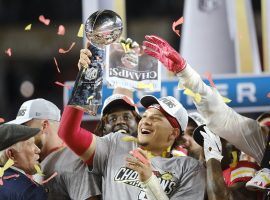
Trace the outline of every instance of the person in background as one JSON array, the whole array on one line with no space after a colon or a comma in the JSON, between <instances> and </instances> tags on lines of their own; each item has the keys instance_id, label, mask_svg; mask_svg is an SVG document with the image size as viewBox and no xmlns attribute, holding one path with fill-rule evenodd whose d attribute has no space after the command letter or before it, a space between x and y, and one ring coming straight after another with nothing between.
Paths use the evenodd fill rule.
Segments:
<instances>
[{"instance_id":1,"label":"person in background","mask_svg":"<svg viewBox=\"0 0 270 200\"><path fill-rule=\"evenodd\" d=\"M0 199L6 199L19 200L23 199L28 200L47 200L47 195L44 189L37 183L30 180L27 175L32 175L36 173L35 165L39 164L38 162L40 150L35 144L34 136L40 132L40 129L35 128L31 128L21 125L8 124L0 125L0 190Z\"/></svg>"},{"instance_id":2,"label":"person in background","mask_svg":"<svg viewBox=\"0 0 270 200\"><path fill-rule=\"evenodd\" d=\"M189 89L195 93L198 93L201 97L201 101L197 101L193 100L199 112L205 119L206 124L209 129L242 151L251 156L261 165L262 169L255 175L254 180L257 176L260 181L252 181L247 183L247 187L267 190L269 186L270 179L265 179L262 177L270 177L270 162L269 164L270 156L270 128L266 125L261 126L257 121L243 116L237 113L224 103L223 99L216 89L208 86L204 83L198 73L193 69L191 67L181 55L176 51L163 39L157 36L151 35L144 37L147 39L142 43L146 46L145 53L156 58L161 61L168 70L173 72L178 76L181 83L184 87Z\"/></svg>"},{"instance_id":3,"label":"person in background","mask_svg":"<svg viewBox=\"0 0 270 200\"><path fill-rule=\"evenodd\" d=\"M35 136L37 146L41 149L40 155L41 167L44 174L44 180L52 178L42 186L48 191L48 199L70 199L83 200L87 199L96 200L101 193L99 189L101 186L101 179L90 173L89 172L86 164L75 154L68 148L64 144L57 134L59 127L59 123L61 116L60 111L56 105L47 100L39 98L27 101L22 104L18 112L18 114L15 120L8 122L8 124L23 124L29 127L38 128L42 131ZM42 183L43 179L38 181Z\"/></svg>"}]
</instances>

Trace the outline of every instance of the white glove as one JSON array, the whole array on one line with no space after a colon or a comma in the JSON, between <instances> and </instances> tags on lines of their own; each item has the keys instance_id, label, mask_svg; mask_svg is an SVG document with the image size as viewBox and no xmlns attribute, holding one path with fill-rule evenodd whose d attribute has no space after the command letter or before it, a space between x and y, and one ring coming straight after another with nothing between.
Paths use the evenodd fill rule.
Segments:
<instances>
[{"instance_id":1,"label":"white glove","mask_svg":"<svg viewBox=\"0 0 270 200\"><path fill-rule=\"evenodd\" d=\"M200 132L201 134L204 138L204 151L206 163L209 159L213 158L219 161L221 161L223 157L222 154L222 147L221 142L219 136L218 136L214 134L205 126L204 128L205 132L201 131Z\"/></svg>"}]
</instances>

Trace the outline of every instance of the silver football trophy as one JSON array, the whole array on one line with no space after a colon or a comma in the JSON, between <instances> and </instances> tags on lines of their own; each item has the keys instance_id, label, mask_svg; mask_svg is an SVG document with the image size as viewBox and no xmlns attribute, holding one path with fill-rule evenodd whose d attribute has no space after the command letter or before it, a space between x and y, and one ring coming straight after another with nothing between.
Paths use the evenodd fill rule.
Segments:
<instances>
[{"instance_id":1,"label":"silver football trophy","mask_svg":"<svg viewBox=\"0 0 270 200\"><path fill-rule=\"evenodd\" d=\"M81 67L76 79L75 84L71 96L69 100L68 105L72 105L87 112L92 115L96 115L98 106L102 104L102 93L103 73L105 54L105 46L110 44L116 41L120 36L122 32L123 26L120 16L116 13L110 10L102 10L94 13L89 17L85 23L85 31L87 39L91 42L89 49L92 52L91 63L88 67Z\"/></svg>"}]
</instances>

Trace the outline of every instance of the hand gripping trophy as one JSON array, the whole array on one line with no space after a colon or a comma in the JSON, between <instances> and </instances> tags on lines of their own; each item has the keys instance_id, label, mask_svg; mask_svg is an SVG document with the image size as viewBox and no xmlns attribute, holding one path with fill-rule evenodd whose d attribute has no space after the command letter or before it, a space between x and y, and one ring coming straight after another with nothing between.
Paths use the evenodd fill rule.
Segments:
<instances>
[{"instance_id":1,"label":"hand gripping trophy","mask_svg":"<svg viewBox=\"0 0 270 200\"><path fill-rule=\"evenodd\" d=\"M68 105L72 105L87 112L92 115L96 115L98 107L102 102L102 94L103 72L104 63L105 55L105 46L110 44L117 40L120 36L122 32L123 26L120 16L116 13L110 10L102 10L94 13L89 17L85 23L85 30L87 39L89 40L91 44L89 48L92 54L91 60L91 64L87 67L81 67L76 79L75 84L71 96L69 100Z\"/></svg>"}]
</instances>

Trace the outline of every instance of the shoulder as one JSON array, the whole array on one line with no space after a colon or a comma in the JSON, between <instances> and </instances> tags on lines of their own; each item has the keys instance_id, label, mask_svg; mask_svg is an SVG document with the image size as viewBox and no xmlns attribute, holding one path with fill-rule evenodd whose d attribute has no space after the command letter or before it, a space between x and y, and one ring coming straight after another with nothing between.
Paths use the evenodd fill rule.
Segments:
<instances>
[{"instance_id":1,"label":"shoulder","mask_svg":"<svg viewBox=\"0 0 270 200\"><path fill-rule=\"evenodd\" d=\"M175 162L179 168L181 168L182 171L185 172L197 171L204 170L205 168L202 162L195 159L191 157L187 156L182 156L178 157L175 157L171 158L172 162Z\"/></svg>"}]
</instances>

